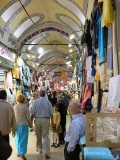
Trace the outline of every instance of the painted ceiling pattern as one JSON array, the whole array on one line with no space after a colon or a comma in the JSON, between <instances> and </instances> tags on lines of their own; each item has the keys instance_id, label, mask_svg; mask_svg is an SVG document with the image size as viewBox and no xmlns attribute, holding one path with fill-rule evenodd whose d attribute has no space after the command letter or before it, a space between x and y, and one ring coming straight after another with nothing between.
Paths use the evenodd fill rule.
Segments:
<instances>
[{"instance_id":1,"label":"painted ceiling pattern","mask_svg":"<svg viewBox=\"0 0 120 160\"><path fill-rule=\"evenodd\" d=\"M66 63L66 59L73 61L78 57L79 51L79 45L78 45L83 29L84 23L85 23L89 0L31 0L5 0L0 2L0 41L4 44L16 51L16 53L21 54L21 55L31 67L35 67L39 72L43 66L47 70L50 68L56 71L61 69L62 70L72 71L72 67L68 69L65 64ZM73 44L71 50L67 47L69 43ZM39 53L39 49L41 46L43 49L43 53ZM75 38L71 40L69 36L74 34ZM33 55L28 58L27 56L28 54ZM59 64L56 68L54 64ZM63 64L60 68L61 64ZM51 66L48 65L51 64Z\"/></svg>"}]
</instances>

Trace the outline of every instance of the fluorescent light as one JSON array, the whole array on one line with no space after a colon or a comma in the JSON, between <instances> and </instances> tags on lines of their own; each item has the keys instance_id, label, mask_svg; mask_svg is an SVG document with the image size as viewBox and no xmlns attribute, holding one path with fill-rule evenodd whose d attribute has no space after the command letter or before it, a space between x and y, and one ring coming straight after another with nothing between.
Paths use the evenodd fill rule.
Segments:
<instances>
[{"instance_id":1,"label":"fluorescent light","mask_svg":"<svg viewBox=\"0 0 120 160\"><path fill-rule=\"evenodd\" d=\"M65 63L69 65L71 62L72 61L69 61Z\"/></svg>"},{"instance_id":2,"label":"fluorescent light","mask_svg":"<svg viewBox=\"0 0 120 160\"><path fill-rule=\"evenodd\" d=\"M65 58L68 59L68 57Z\"/></svg>"},{"instance_id":3,"label":"fluorescent light","mask_svg":"<svg viewBox=\"0 0 120 160\"><path fill-rule=\"evenodd\" d=\"M30 55L28 55L26 56L30 58Z\"/></svg>"},{"instance_id":4,"label":"fluorescent light","mask_svg":"<svg viewBox=\"0 0 120 160\"><path fill-rule=\"evenodd\" d=\"M35 58L34 54L33 56L32 54L32 58Z\"/></svg>"},{"instance_id":5,"label":"fluorescent light","mask_svg":"<svg viewBox=\"0 0 120 160\"><path fill-rule=\"evenodd\" d=\"M41 46L38 51L39 53L43 53L43 48Z\"/></svg>"},{"instance_id":6,"label":"fluorescent light","mask_svg":"<svg viewBox=\"0 0 120 160\"><path fill-rule=\"evenodd\" d=\"M72 47L72 44L67 45L70 47L68 48Z\"/></svg>"},{"instance_id":7,"label":"fluorescent light","mask_svg":"<svg viewBox=\"0 0 120 160\"><path fill-rule=\"evenodd\" d=\"M72 51L74 50L70 49L69 52L72 53Z\"/></svg>"},{"instance_id":8,"label":"fluorescent light","mask_svg":"<svg viewBox=\"0 0 120 160\"><path fill-rule=\"evenodd\" d=\"M37 66L40 66L38 65L40 64L36 63Z\"/></svg>"},{"instance_id":9,"label":"fluorescent light","mask_svg":"<svg viewBox=\"0 0 120 160\"><path fill-rule=\"evenodd\" d=\"M70 37L71 40L74 39L75 35L74 37L73 33Z\"/></svg>"}]
</instances>

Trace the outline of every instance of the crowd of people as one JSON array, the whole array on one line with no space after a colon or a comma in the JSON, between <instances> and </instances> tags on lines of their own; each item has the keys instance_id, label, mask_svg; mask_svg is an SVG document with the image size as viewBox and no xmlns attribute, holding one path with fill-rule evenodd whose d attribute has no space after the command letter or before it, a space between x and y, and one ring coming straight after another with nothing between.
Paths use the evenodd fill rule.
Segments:
<instances>
[{"instance_id":1,"label":"crowd of people","mask_svg":"<svg viewBox=\"0 0 120 160\"><path fill-rule=\"evenodd\" d=\"M82 115L79 101L71 100L71 98L67 92L59 92L55 91L46 96L45 90L41 90L40 92L34 92L29 102L29 106L27 105L25 96L21 94L16 99L16 103L13 107L6 101L7 97L6 91L2 90L0 93L0 147L2 143L5 149L6 146L7 154L0 150L0 160L7 160L10 155L11 155L12 151L11 147L9 143L9 135L11 131L14 138L17 154L17 156L24 160L27 160L25 155L27 152L28 138L29 128L36 136L36 152L44 155L46 159L50 158L49 152L50 150L50 146L56 148L60 146L61 144L65 144L64 153L65 160L72 160L74 159L79 160L79 155L80 151L79 140L81 136L85 134L85 117ZM69 127L66 132L66 118L68 107L70 107L70 112L72 119ZM49 132L51 129L51 143L50 145Z\"/></svg>"}]
</instances>

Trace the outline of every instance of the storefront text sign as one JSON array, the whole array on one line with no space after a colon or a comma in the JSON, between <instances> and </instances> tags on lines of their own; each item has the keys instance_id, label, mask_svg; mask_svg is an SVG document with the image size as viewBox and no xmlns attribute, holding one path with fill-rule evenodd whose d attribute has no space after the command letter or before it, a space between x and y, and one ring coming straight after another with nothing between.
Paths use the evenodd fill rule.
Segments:
<instances>
[{"instance_id":1,"label":"storefront text sign","mask_svg":"<svg viewBox=\"0 0 120 160\"><path fill-rule=\"evenodd\" d=\"M54 72L54 76L61 76L61 72Z\"/></svg>"},{"instance_id":2,"label":"storefront text sign","mask_svg":"<svg viewBox=\"0 0 120 160\"><path fill-rule=\"evenodd\" d=\"M9 60L13 62L15 62L15 54L9 51L1 46L0 47L0 56L5 58L5 59Z\"/></svg>"},{"instance_id":3,"label":"storefront text sign","mask_svg":"<svg viewBox=\"0 0 120 160\"><path fill-rule=\"evenodd\" d=\"M15 63L12 62L2 57L0 57L0 66L3 66L9 68L14 68L15 67Z\"/></svg>"}]
</instances>

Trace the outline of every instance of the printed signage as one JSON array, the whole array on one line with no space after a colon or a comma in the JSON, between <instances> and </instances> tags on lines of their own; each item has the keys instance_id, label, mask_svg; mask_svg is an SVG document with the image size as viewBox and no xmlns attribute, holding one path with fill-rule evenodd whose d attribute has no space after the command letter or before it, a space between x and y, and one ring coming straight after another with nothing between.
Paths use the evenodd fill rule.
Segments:
<instances>
[{"instance_id":1,"label":"printed signage","mask_svg":"<svg viewBox=\"0 0 120 160\"><path fill-rule=\"evenodd\" d=\"M15 62L15 54L9 51L1 46L0 47L0 56L4 58L13 62Z\"/></svg>"},{"instance_id":2,"label":"printed signage","mask_svg":"<svg viewBox=\"0 0 120 160\"><path fill-rule=\"evenodd\" d=\"M54 76L61 76L61 72L54 72Z\"/></svg>"},{"instance_id":3,"label":"printed signage","mask_svg":"<svg viewBox=\"0 0 120 160\"><path fill-rule=\"evenodd\" d=\"M4 58L0 57L0 66L4 66L10 68L14 68L15 67L15 63L12 62Z\"/></svg>"}]
</instances>

